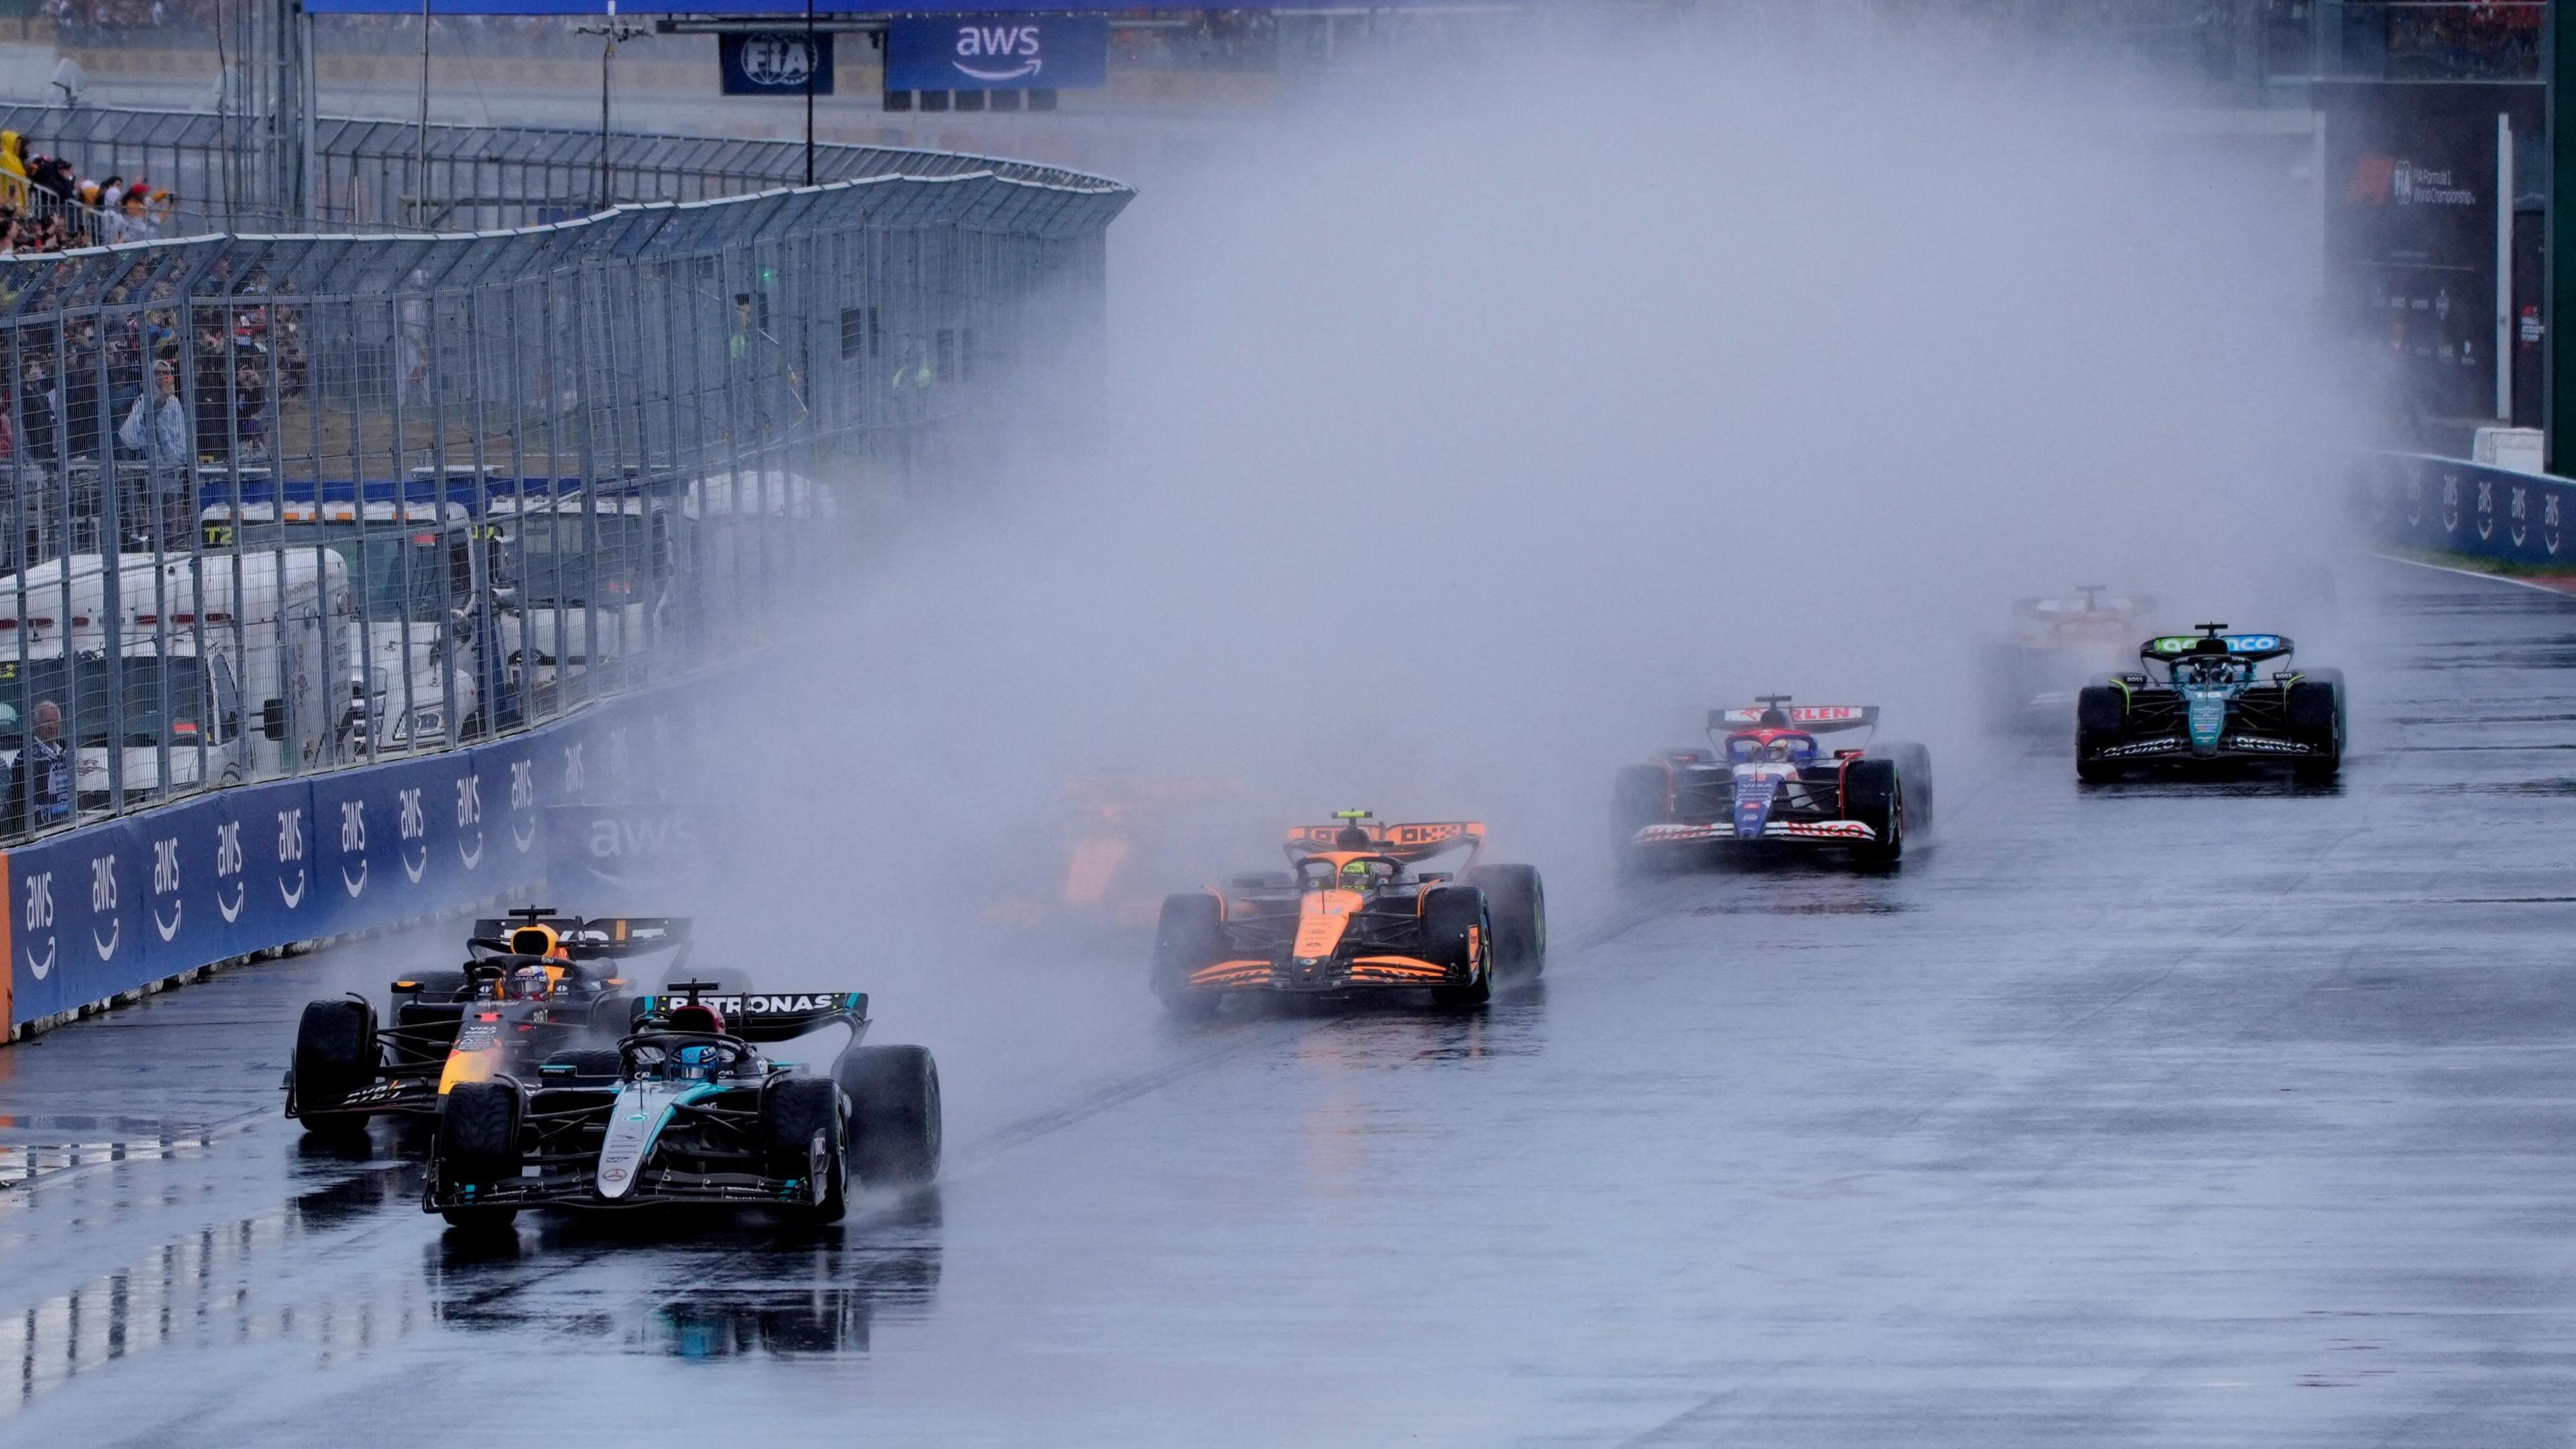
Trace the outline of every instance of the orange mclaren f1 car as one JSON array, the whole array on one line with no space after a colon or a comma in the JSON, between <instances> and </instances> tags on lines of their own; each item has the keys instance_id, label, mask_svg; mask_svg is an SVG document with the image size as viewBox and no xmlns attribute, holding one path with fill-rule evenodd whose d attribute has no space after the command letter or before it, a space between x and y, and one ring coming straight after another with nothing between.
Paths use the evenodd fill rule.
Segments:
<instances>
[{"instance_id":1,"label":"orange mclaren f1 car","mask_svg":"<svg viewBox=\"0 0 2576 1449\"><path fill-rule=\"evenodd\" d=\"M1188 1017L1214 1014L1227 994L1316 995L1427 989L1440 1006L1472 1006L1488 1000L1499 973L1535 974L1543 967L1546 941L1543 891L1537 869L1523 864L1478 865L1486 842L1485 826L1472 822L1377 824L1369 811L1337 811L1336 824L1293 828L1285 839L1291 870L1237 875L1225 885L1165 898L1154 949L1153 987L1171 1011ZM1414 872L1417 863L1464 849L1468 860L1456 874Z\"/></svg>"}]
</instances>

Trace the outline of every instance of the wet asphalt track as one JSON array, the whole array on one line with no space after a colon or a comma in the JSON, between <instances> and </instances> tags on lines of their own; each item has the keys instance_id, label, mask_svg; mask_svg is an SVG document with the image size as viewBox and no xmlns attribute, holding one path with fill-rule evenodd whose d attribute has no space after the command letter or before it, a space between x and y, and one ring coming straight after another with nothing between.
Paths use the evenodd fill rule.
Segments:
<instances>
[{"instance_id":1,"label":"wet asphalt track","mask_svg":"<svg viewBox=\"0 0 2576 1449\"><path fill-rule=\"evenodd\" d=\"M128 1161L66 1167L44 1150L0 1155L42 1175L0 1195L0 1437L14 1444L1106 1443L2560 1445L2576 1419L2576 1005L2566 956L2576 899L2576 602L2499 584L2383 566L2374 649L2355 659L2357 749L2342 787L2132 785L2080 793L2055 741L1989 778L1947 767L1940 841L1892 879L1797 869L1653 881L1560 926L1548 980L1468 1019L1385 1011L1164 1027L1127 964L1052 977L1087 1024L1074 1043L941 1047L951 1106L950 1170L935 1197L869 1200L829 1237L525 1225L515 1252L470 1251L416 1209L419 1176L385 1136L361 1159L309 1151L276 1115L276 1082L299 1003L449 950L426 936L247 970L0 1053L0 1146L122 1142Z\"/></svg>"}]
</instances>

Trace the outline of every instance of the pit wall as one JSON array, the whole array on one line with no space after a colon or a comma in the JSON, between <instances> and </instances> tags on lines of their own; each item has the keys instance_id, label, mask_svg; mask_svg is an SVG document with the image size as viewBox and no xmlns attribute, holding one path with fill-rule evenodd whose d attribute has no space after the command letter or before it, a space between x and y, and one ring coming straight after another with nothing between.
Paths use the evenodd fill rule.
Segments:
<instances>
[{"instance_id":1,"label":"pit wall","mask_svg":"<svg viewBox=\"0 0 2576 1449\"><path fill-rule=\"evenodd\" d=\"M0 986L0 1017L11 1040L216 966L326 938L390 927L529 890L546 876L544 826L550 808L646 798L674 775L661 763L689 738L704 680L690 679L599 702L542 727L431 757L236 787L41 838L0 854L9 971Z\"/></svg>"},{"instance_id":2,"label":"pit wall","mask_svg":"<svg viewBox=\"0 0 2576 1449\"><path fill-rule=\"evenodd\" d=\"M2370 537L2383 543L2544 570L2554 566L2576 573L2576 481L2421 454L2386 453L2366 459L2356 486L2355 507Z\"/></svg>"}]
</instances>

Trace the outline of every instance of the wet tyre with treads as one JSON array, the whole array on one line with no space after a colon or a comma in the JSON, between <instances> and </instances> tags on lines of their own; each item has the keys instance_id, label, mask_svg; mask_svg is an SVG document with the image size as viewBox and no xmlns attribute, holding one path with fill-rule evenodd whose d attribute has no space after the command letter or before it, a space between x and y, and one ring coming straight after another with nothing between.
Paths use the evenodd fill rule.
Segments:
<instances>
[{"instance_id":1,"label":"wet tyre with treads","mask_svg":"<svg viewBox=\"0 0 2576 1449\"><path fill-rule=\"evenodd\" d=\"M1533 865L1499 864L1476 868L1467 875L1466 883L1484 891L1494 933L1494 959L1499 973L1536 977L1543 971L1547 941L1544 892L1539 872Z\"/></svg>"},{"instance_id":2,"label":"wet tyre with treads","mask_svg":"<svg viewBox=\"0 0 2576 1449\"><path fill-rule=\"evenodd\" d=\"M2322 753L2293 760L2293 775L2302 783L2323 784L2332 782L2338 774L2344 745L2347 714L2343 677L2337 669L2308 670L2288 687L2285 709L2290 734L2295 740L2319 749Z\"/></svg>"},{"instance_id":3,"label":"wet tyre with treads","mask_svg":"<svg viewBox=\"0 0 2576 1449\"><path fill-rule=\"evenodd\" d=\"M1844 818L1868 824L1877 838L1853 847L1854 860L1865 866L1882 869L1895 867L1902 859L1907 822L1902 779L1895 760L1866 758L1852 762L1845 774Z\"/></svg>"},{"instance_id":4,"label":"wet tyre with treads","mask_svg":"<svg viewBox=\"0 0 2576 1449\"><path fill-rule=\"evenodd\" d=\"M1471 885L1436 886L1425 892L1422 909L1426 959L1450 968L1464 980L1432 989L1434 1004L1452 1008L1477 1007L1490 999L1493 973L1494 941L1487 899L1482 891Z\"/></svg>"},{"instance_id":5,"label":"wet tyre with treads","mask_svg":"<svg viewBox=\"0 0 2576 1449\"><path fill-rule=\"evenodd\" d=\"M845 1054L835 1072L851 1104L853 1156L862 1184L872 1188L916 1187L935 1180L942 1151L942 1111L936 1062L928 1049L917 1045L858 1046Z\"/></svg>"},{"instance_id":6,"label":"wet tyre with treads","mask_svg":"<svg viewBox=\"0 0 2576 1449\"><path fill-rule=\"evenodd\" d=\"M814 1224L838 1222L846 1212L846 1188L852 1131L841 1087L832 1079L820 1077L791 1077L773 1082L761 1100L760 1131L766 1172L773 1178L819 1182L820 1192L812 1201L785 1209L792 1217Z\"/></svg>"},{"instance_id":7,"label":"wet tyre with treads","mask_svg":"<svg viewBox=\"0 0 2576 1449\"><path fill-rule=\"evenodd\" d=\"M316 1121L314 1114L330 1112L350 1095L374 1082L378 1054L376 1017L372 1005L362 1000L348 998L308 1003L301 1017L291 1063L294 1105L311 1133L363 1131L363 1122L325 1116Z\"/></svg>"},{"instance_id":8,"label":"wet tyre with treads","mask_svg":"<svg viewBox=\"0 0 2576 1449\"><path fill-rule=\"evenodd\" d=\"M433 1167L441 1198L452 1201L464 1187L483 1189L518 1178L524 1161L521 1140L521 1096L516 1086L503 1082L459 1082L445 1095L440 1112ZM495 1231L508 1227L516 1215L516 1208L449 1205L441 1213L453 1227Z\"/></svg>"},{"instance_id":9,"label":"wet tyre with treads","mask_svg":"<svg viewBox=\"0 0 2576 1449\"><path fill-rule=\"evenodd\" d=\"M1222 993L1210 990L1193 990L1186 984L1190 973L1224 958L1223 903L1209 891L1170 894L1163 903L1154 946L1151 986L1168 1010L1176 1016L1201 1019L1214 1015L1222 1004Z\"/></svg>"},{"instance_id":10,"label":"wet tyre with treads","mask_svg":"<svg viewBox=\"0 0 2576 1449\"><path fill-rule=\"evenodd\" d=\"M2079 779L2096 784L2119 779L2123 769L2117 761L2100 759L2100 752L2121 743L2127 732L2128 697L2126 691L2112 683L2085 686L2079 693L2077 703L2076 756Z\"/></svg>"}]
</instances>

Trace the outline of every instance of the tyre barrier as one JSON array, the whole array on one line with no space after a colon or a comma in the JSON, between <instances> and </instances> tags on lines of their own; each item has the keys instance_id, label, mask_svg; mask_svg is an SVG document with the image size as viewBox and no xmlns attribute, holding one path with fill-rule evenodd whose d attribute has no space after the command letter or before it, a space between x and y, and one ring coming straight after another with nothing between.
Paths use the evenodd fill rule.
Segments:
<instances>
[{"instance_id":1,"label":"tyre barrier","mask_svg":"<svg viewBox=\"0 0 2576 1449\"><path fill-rule=\"evenodd\" d=\"M2576 481L2422 454L2382 452L2364 461L2356 488L2355 507L2370 535L2379 542L2527 565L2563 563L2576 570Z\"/></svg>"},{"instance_id":2,"label":"tyre barrier","mask_svg":"<svg viewBox=\"0 0 2576 1449\"><path fill-rule=\"evenodd\" d=\"M439 754L232 787L61 832L0 852L0 941L10 960L0 985L0 1039L13 1039L218 965L310 941L396 926L535 887L546 874L545 825L550 808L636 797L649 782L676 778L665 766L675 743L690 740L705 686L694 677L611 698L534 729Z\"/></svg>"}]
</instances>

